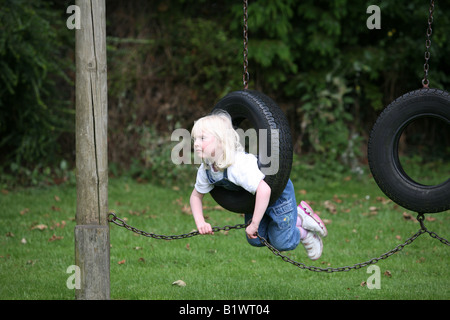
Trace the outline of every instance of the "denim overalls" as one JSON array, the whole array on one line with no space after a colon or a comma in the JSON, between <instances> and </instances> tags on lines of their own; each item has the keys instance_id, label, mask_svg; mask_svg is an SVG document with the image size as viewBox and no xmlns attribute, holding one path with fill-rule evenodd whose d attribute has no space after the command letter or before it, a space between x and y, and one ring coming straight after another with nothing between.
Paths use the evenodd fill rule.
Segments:
<instances>
[{"instance_id":1,"label":"denim overalls","mask_svg":"<svg viewBox=\"0 0 450 320\"><path fill-rule=\"evenodd\" d=\"M296 227L297 217L297 207L294 188L290 178L285 188L279 198L271 205L267 209L260 223L258 231L259 235L265 238L273 246L280 251L287 251L295 249L300 241L300 230ZM226 189L236 191L244 190L243 188L231 182L228 178L227 173L227 169L225 169L221 180L215 181L211 175L210 170L206 169L206 174L209 182L215 186L223 187ZM259 247L264 246L258 238L250 240L247 236L247 241L253 246ZM245 223L249 222L254 214L245 214Z\"/></svg>"}]
</instances>

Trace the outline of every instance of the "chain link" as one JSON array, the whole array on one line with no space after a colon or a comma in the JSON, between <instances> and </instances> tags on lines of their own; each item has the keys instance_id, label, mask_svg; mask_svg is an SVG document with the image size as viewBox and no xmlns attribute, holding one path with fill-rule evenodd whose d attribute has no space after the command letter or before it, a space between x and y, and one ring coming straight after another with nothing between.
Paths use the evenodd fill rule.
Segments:
<instances>
[{"instance_id":1,"label":"chain link","mask_svg":"<svg viewBox=\"0 0 450 320\"><path fill-rule=\"evenodd\" d=\"M249 76L248 67L248 0L244 0L243 3L244 4L243 9L244 13L243 18L244 22L243 33L243 40L244 44L243 55L243 65L244 69L243 74L243 82L244 90L248 89Z\"/></svg>"},{"instance_id":2,"label":"chain link","mask_svg":"<svg viewBox=\"0 0 450 320\"><path fill-rule=\"evenodd\" d=\"M431 237L437 239L442 243L446 245L450 245L450 242L444 238L443 238L439 236L434 232L430 231L425 227L424 222L425 218L423 214L419 214L417 218L421 226L421 230L428 233Z\"/></svg>"},{"instance_id":3,"label":"chain link","mask_svg":"<svg viewBox=\"0 0 450 320\"><path fill-rule=\"evenodd\" d=\"M434 6L434 0L430 0L430 4L428 22L428 26L426 34L427 38L426 37L425 45L426 49L424 57L425 57L424 72L424 77L422 81L423 88L427 88L429 87L429 83L428 76L429 66L428 62L430 58L431 54L430 50L431 46L432 24L433 20Z\"/></svg>"},{"instance_id":4,"label":"chain link","mask_svg":"<svg viewBox=\"0 0 450 320\"><path fill-rule=\"evenodd\" d=\"M300 262L295 261L285 255L281 254L281 252L275 248L263 237L258 234L257 235L262 244L263 244L273 253L284 261L290 263L299 268L317 272L325 272L329 273L338 272L344 272L356 269L360 269L369 265L377 263L380 260L385 259L402 250L405 246L409 245L422 234L429 233L431 237L439 240L446 245L450 245L449 241L440 237L435 233L428 230L427 229L424 224L424 218L423 214L419 214L417 219L420 223L421 227L419 231L409 238L402 244L400 244L393 249L385 253L380 256L361 263L357 263L352 266L347 266L334 268L330 267L326 268L322 268L314 266L308 266ZM186 234L176 235L160 235L143 231L129 225L122 219L118 218L115 213L109 213L109 217L108 221L142 236L149 237L156 239L167 240L173 240L189 238L200 234L197 230ZM213 232L224 231L228 231L234 229L245 229L249 224L239 224L234 226L214 227L212 228Z\"/></svg>"}]
</instances>

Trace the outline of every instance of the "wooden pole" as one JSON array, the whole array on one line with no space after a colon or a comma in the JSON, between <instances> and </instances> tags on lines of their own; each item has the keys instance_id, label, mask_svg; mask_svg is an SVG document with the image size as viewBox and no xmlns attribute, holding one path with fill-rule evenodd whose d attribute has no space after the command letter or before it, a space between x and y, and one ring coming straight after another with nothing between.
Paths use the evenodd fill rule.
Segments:
<instances>
[{"instance_id":1,"label":"wooden pole","mask_svg":"<svg viewBox=\"0 0 450 320\"><path fill-rule=\"evenodd\" d=\"M76 0L76 4L80 9L81 28L76 30L76 160L77 202L75 236L75 263L80 269L80 288L75 290L76 300L110 299L110 267L108 213L108 172L107 149L107 73L106 50L106 23L105 0Z\"/></svg>"}]
</instances>

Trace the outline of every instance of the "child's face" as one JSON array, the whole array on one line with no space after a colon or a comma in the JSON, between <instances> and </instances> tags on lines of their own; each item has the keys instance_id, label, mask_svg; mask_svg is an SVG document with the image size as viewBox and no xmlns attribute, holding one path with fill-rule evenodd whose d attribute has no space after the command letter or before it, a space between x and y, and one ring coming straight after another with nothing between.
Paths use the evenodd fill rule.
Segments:
<instances>
[{"instance_id":1,"label":"child's face","mask_svg":"<svg viewBox=\"0 0 450 320\"><path fill-rule=\"evenodd\" d=\"M203 130L202 134L194 139L194 150L201 158L205 159L209 159L213 161L221 154L221 150L214 135L213 135L204 131Z\"/></svg>"}]
</instances>

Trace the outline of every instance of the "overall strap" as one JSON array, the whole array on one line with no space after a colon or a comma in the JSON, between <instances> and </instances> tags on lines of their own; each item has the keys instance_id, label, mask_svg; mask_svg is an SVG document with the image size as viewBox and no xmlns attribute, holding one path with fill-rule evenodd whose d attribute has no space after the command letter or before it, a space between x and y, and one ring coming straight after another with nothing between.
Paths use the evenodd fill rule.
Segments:
<instances>
[{"instance_id":1,"label":"overall strap","mask_svg":"<svg viewBox=\"0 0 450 320\"><path fill-rule=\"evenodd\" d=\"M214 180L211 173L210 169L205 169L206 173L209 183L214 184L219 181ZM223 179L228 180L227 172L227 168L226 168L223 173Z\"/></svg>"}]
</instances>

